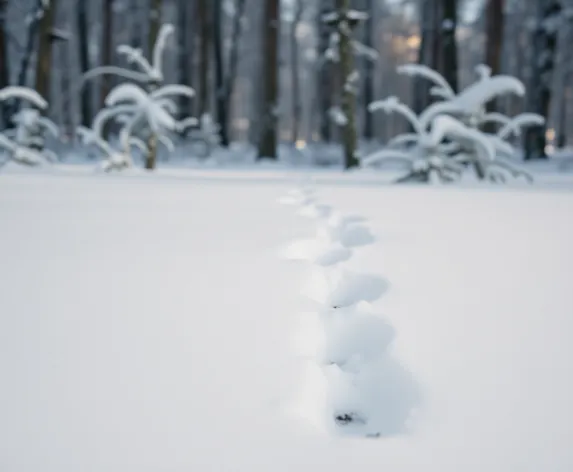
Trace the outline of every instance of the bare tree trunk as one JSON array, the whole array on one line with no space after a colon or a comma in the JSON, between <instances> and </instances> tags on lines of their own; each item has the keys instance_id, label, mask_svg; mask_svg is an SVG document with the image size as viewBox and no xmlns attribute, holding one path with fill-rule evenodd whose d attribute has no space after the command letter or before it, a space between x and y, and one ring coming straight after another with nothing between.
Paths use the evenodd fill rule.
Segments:
<instances>
[{"instance_id":1,"label":"bare tree trunk","mask_svg":"<svg viewBox=\"0 0 573 472\"><path fill-rule=\"evenodd\" d=\"M374 88L375 70L373 62L369 58L365 58L364 69L365 67L364 88L364 132L363 130L364 138L370 141L374 139L374 132L373 115L368 110L368 106L374 99ZM373 29L375 22L374 13L375 15L374 0L367 0L366 9L370 16L369 17L365 24L364 31L365 39L364 44L374 50L373 39Z\"/></svg>"},{"instance_id":2,"label":"bare tree trunk","mask_svg":"<svg viewBox=\"0 0 573 472\"><path fill-rule=\"evenodd\" d=\"M231 47L229 53L228 65L226 73L225 84L225 100L228 112L227 113L227 122L225 123L220 122L221 128L226 127L227 131L227 137L229 138L231 128L230 123L230 119L232 112L232 99L238 72L239 46L242 30L242 23L245 10L246 0L237 0L235 7L235 15L233 19L231 38Z\"/></svg>"},{"instance_id":3,"label":"bare tree trunk","mask_svg":"<svg viewBox=\"0 0 573 472\"><path fill-rule=\"evenodd\" d=\"M442 0L441 11L441 20L439 25L441 41L440 40L441 52L440 68L439 70L455 92L458 88L458 70L457 47L456 39L457 19L457 4L458 0Z\"/></svg>"},{"instance_id":4,"label":"bare tree trunk","mask_svg":"<svg viewBox=\"0 0 573 472\"><path fill-rule=\"evenodd\" d=\"M435 22L436 12L435 0L421 0L419 16L420 16L421 41L418 54L418 64L432 67L436 67L435 50L434 44L436 40ZM430 84L427 80L414 79L413 108L416 113L419 114L430 104Z\"/></svg>"},{"instance_id":5,"label":"bare tree trunk","mask_svg":"<svg viewBox=\"0 0 573 472\"><path fill-rule=\"evenodd\" d=\"M354 65L354 53L352 47L352 29L348 20L350 8L350 0L336 0L336 7L339 17L337 27L340 38L339 43L340 72L341 78L341 108L346 121L342 128L343 136L344 160L344 165L345 169L350 169L359 165L357 154L356 111L356 79L352 76L356 73Z\"/></svg>"},{"instance_id":6,"label":"bare tree trunk","mask_svg":"<svg viewBox=\"0 0 573 472\"><path fill-rule=\"evenodd\" d=\"M278 112L277 108L279 72L278 43L280 22L279 15L279 0L264 0L265 11L264 12L264 33L263 43L264 59L264 71L263 75L264 85L264 107L263 118L257 156L258 159L271 159L275 160L278 158L277 151L278 138L277 137Z\"/></svg>"},{"instance_id":7,"label":"bare tree trunk","mask_svg":"<svg viewBox=\"0 0 573 472\"><path fill-rule=\"evenodd\" d=\"M8 86L10 74L9 69L10 66L8 54L8 48L6 30L6 19L8 0L0 0L0 89ZM0 127L6 127L10 124L11 118L9 115L9 107L3 103L0 108Z\"/></svg>"},{"instance_id":8,"label":"bare tree trunk","mask_svg":"<svg viewBox=\"0 0 573 472\"><path fill-rule=\"evenodd\" d=\"M563 100L559 109L558 125L557 127L558 131L557 134L556 143L558 148L564 148L567 144L567 128L568 106L569 97L567 91L570 85L571 74L566 72L563 82L563 87L564 95Z\"/></svg>"},{"instance_id":9,"label":"bare tree trunk","mask_svg":"<svg viewBox=\"0 0 573 472\"><path fill-rule=\"evenodd\" d=\"M60 74L60 83L61 97L67 97L72 87L71 70L72 72L71 61L70 40L67 39L60 42L58 49L59 63L61 69ZM71 104L66 101L68 100L61 100L61 105L62 129L65 130L66 136L71 139L74 135L74 122ZM65 26L65 30L69 30L70 26L70 11L66 9L65 17L62 21Z\"/></svg>"},{"instance_id":10,"label":"bare tree trunk","mask_svg":"<svg viewBox=\"0 0 573 472\"><path fill-rule=\"evenodd\" d=\"M209 10L212 0L198 0L198 10L197 14L200 27L199 40L200 44L199 49L199 93L198 97L199 117L209 112L210 106L209 84L210 62L210 45L212 36L211 29L211 17Z\"/></svg>"},{"instance_id":11,"label":"bare tree trunk","mask_svg":"<svg viewBox=\"0 0 573 472\"><path fill-rule=\"evenodd\" d=\"M486 41L485 62L491 69L493 75L499 75L501 66L501 56L504 34L504 0L488 0L486 8ZM496 110L496 102L493 100L487 104L487 111L492 112ZM495 129L495 125L491 124L484 129L488 132L493 132Z\"/></svg>"},{"instance_id":12,"label":"bare tree trunk","mask_svg":"<svg viewBox=\"0 0 573 472\"><path fill-rule=\"evenodd\" d=\"M57 0L50 0L48 7L40 21L39 28L39 45L37 57L37 64L35 88L38 93L49 100L52 63L53 43L53 31L55 16L57 5Z\"/></svg>"},{"instance_id":13,"label":"bare tree trunk","mask_svg":"<svg viewBox=\"0 0 573 472\"><path fill-rule=\"evenodd\" d=\"M161 26L162 18L161 13L162 4L162 0L150 0L151 2L150 6L149 25L149 35L148 42L149 52L153 51L153 48L157 40L158 34Z\"/></svg>"},{"instance_id":14,"label":"bare tree trunk","mask_svg":"<svg viewBox=\"0 0 573 472\"><path fill-rule=\"evenodd\" d=\"M213 28L215 64L216 100L217 120L220 126L220 133L221 145L225 147L229 146L228 123L228 103L226 100L224 70L224 46L222 22L223 20L221 8L221 1L215 0L213 7Z\"/></svg>"},{"instance_id":15,"label":"bare tree trunk","mask_svg":"<svg viewBox=\"0 0 573 472\"><path fill-rule=\"evenodd\" d=\"M316 89L318 97L318 105L319 133L322 140L329 143L332 140L331 123L329 111L332 107L333 87L333 80L332 76L334 68L331 62L326 59L326 52L329 46L330 30L323 20L324 15L331 11L331 0L321 0L318 12L317 25L317 29L319 32L318 55L317 84Z\"/></svg>"},{"instance_id":16,"label":"bare tree trunk","mask_svg":"<svg viewBox=\"0 0 573 472\"><path fill-rule=\"evenodd\" d=\"M87 18L88 14L87 8L90 0L78 0L77 7L77 24L78 38L79 56L80 72L83 74L90 70L89 49L89 27ZM80 121L82 126L86 127L90 127L91 122L93 115L91 98L92 86L88 80L83 86L81 93L80 106Z\"/></svg>"},{"instance_id":17,"label":"bare tree trunk","mask_svg":"<svg viewBox=\"0 0 573 472\"><path fill-rule=\"evenodd\" d=\"M162 0L151 0L149 22L149 41L148 43L150 55L157 40L162 21L161 14ZM147 146L148 150L145 157L145 170L151 170L155 169L157 162L157 154L158 136L150 129L150 136L147 142ZM151 84L152 88L159 84Z\"/></svg>"},{"instance_id":18,"label":"bare tree trunk","mask_svg":"<svg viewBox=\"0 0 573 472\"><path fill-rule=\"evenodd\" d=\"M113 49L113 6L114 0L103 0L102 7L102 30L101 47L100 56L101 58L100 65L112 65ZM111 88L111 77L102 74L101 80L100 104L101 108L105 107L105 99Z\"/></svg>"},{"instance_id":19,"label":"bare tree trunk","mask_svg":"<svg viewBox=\"0 0 573 472\"><path fill-rule=\"evenodd\" d=\"M157 150L158 138L156 134L152 133L150 137L147 141L147 145L148 149L146 156L145 163L145 170L154 170L156 166L157 154Z\"/></svg>"},{"instance_id":20,"label":"bare tree trunk","mask_svg":"<svg viewBox=\"0 0 573 472\"><path fill-rule=\"evenodd\" d=\"M551 101L551 93L559 28L546 28L547 23L551 24L553 19L555 22L562 12L562 6L559 0L537 0L537 11L536 26L533 36L533 52L532 57L533 65L529 90L529 109L547 118L548 120ZM533 127L527 129L525 133L525 160L546 159L546 127Z\"/></svg>"},{"instance_id":21,"label":"bare tree trunk","mask_svg":"<svg viewBox=\"0 0 573 472\"><path fill-rule=\"evenodd\" d=\"M299 134L302 108L300 97L300 62L297 33L297 30L301 20L303 12L303 7L302 0L296 0L295 6L295 10L291 25L290 36L291 43L290 47L291 59L291 76L292 98L292 118L291 139L293 144L297 142Z\"/></svg>"},{"instance_id":22,"label":"bare tree trunk","mask_svg":"<svg viewBox=\"0 0 573 472\"><path fill-rule=\"evenodd\" d=\"M177 28L178 46L178 55L179 83L192 87L192 61L193 49L190 45L190 30L193 30L191 11L190 4L190 0L178 0L177 6L178 24ZM181 118L192 115L189 98L181 96L179 106Z\"/></svg>"},{"instance_id":23,"label":"bare tree trunk","mask_svg":"<svg viewBox=\"0 0 573 472\"><path fill-rule=\"evenodd\" d=\"M130 0L129 9L129 14L131 18L130 45L136 48L141 48L143 44L141 38L141 28L138 22L140 10L140 4L141 0Z\"/></svg>"}]
</instances>

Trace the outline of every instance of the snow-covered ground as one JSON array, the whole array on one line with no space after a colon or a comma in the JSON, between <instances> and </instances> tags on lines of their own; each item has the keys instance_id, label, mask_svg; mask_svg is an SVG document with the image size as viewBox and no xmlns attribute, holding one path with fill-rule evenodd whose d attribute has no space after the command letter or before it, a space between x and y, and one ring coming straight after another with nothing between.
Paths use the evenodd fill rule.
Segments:
<instances>
[{"instance_id":1,"label":"snow-covered ground","mask_svg":"<svg viewBox=\"0 0 573 472\"><path fill-rule=\"evenodd\" d=\"M58 174L8 172L0 176L0 468L1 472L286 471L394 471L479 472L537 471L570 472L573 468L573 345L570 340L573 326L573 178L543 174L537 187L392 187L378 184L376 174L341 175L331 172L316 175L319 199L344 213L363 216L378 241L357 250L346 266L355 272L378 274L388 283L387 292L372 306L393 328L392 356L404 376L387 376L399 395L390 395L379 407L390 415L416 397L414 421L407 432L374 439L335 437L313 427L310 421L289 415L291 403L305 386L300 359L292 344L302 314L315 306L303 295L307 266L279 257L286 244L313 234L313 223L277 201L296 185L294 171L167 170L155 176L98 176L77 170Z\"/></svg>"}]
</instances>

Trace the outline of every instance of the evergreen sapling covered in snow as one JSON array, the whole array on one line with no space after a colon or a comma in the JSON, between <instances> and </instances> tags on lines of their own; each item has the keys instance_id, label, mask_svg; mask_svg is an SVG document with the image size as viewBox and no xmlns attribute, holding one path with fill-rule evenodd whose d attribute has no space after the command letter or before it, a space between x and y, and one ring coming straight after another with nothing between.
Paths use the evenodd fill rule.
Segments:
<instances>
[{"instance_id":1,"label":"evergreen sapling covered in snow","mask_svg":"<svg viewBox=\"0 0 573 472\"><path fill-rule=\"evenodd\" d=\"M27 102L28 106L22 108L12 118L15 127L4 130L0 134L0 147L8 152L8 159L4 163L8 160L27 165L39 165L46 162L53 162L57 160L55 153L45 147L45 133L47 132L56 138L60 135L57 125L41 114L41 110L47 109L48 103L35 90L24 87L10 86L0 90L0 101L17 99Z\"/></svg>"},{"instance_id":2,"label":"evergreen sapling covered in snow","mask_svg":"<svg viewBox=\"0 0 573 472\"><path fill-rule=\"evenodd\" d=\"M178 108L173 98L178 96L193 97L195 92L191 87L176 84L164 85L163 56L168 39L174 32L173 26L165 23L160 29L153 48L151 61L143 56L142 50L128 45L120 45L117 49L118 53L126 57L128 63L136 66L141 70L137 71L113 66L98 67L85 74L84 80L104 74L116 75L136 83L127 83L121 84L112 89L104 101L107 108L104 121L114 119L121 124L120 139L125 156L130 155L130 149L134 142L134 138L146 141L145 150L145 168L154 169L156 165L158 143L164 144L170 152L174 147L168 133L177 131L196 122L195 118L186 118L180 121L176 119ZM103 127L95 126L92 131L102 138ZM129 157L119 168L129 167L133 162Z\"/></svg>"},{"instance_id":3,"label":"evergreen sapling covered in snow","mask_svg":"<svg viewBox=\"0 0 573 472\"><path fill-rule=\"evenodd\" d=\"M516 150L507 140L513 135L519 135L523 127L543 125L543 117L528 112L512 118L500 113L487 113L485 105L496 97L511 93L520 96L525 95L525 87L517 78L504 75L492 76L489 67L482 65L477 67L478 80L457 94L440 74L426 66L407 64L398 68L398 72L410 76L418 76L431 81L434 85L430 93L439 100L417 115L408 106L393 97L371 103L369 107L370 112L381 111L400 114L405 118L415 132L398 135L388 142L386 148L365 157L362 161L363 166L381 165L390 162L397 162L405 165L407 172L398 182L427 182L435 180L442 182L452 182L460 179L466 169L474 168L479 179L487 179L497 182L504 182L509 177L522 177L531 181L531 176L512 162ZM482 130L487 123L495 123L499 128L493 135Z\"/></svg>"}]
</instances>

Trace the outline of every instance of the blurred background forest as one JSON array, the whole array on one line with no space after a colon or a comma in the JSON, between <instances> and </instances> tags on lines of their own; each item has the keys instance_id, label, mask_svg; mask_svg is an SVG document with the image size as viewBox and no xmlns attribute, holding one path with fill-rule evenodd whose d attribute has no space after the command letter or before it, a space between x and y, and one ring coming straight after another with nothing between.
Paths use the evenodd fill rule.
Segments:
<instances>
[{"instance_id":1,"label":"blurred background forest","mask_svg":"<svg viewBox=\"0 0 573 472\"><path fill-rule=\"evenodd\" d=\"M338 64L327 59L332 27L323 18L340 5L336 0L0 0L0 89L12 84L33 87L50 102L49 117L59 125L65 140L72 140L77 125L89 126L111 88L123 79L104 75L82 85L81 75L98 65L124 65L124 58L118 58L116 47L122 43L141 48L146 57L151 51L161 23L173 23L176 33L166 45L164 82L188 85L196 90L196 98L180 97L181 116L211 116L220 126L223 146L232 141L259 144L265 128L275 127L277 141L301 147L311 142L340 142L340 126L333 114L342 100ZM528 110L546 116L542 147L526 146L526 159L542 158L571 143L573 114L572 97L571 0L352 0L351 7L369 14L369 18L356 24L354 35L365 47L376 51L376 61L369 54L357 55L355 63L359 76L356 98L356 126L359 142L383 142L408 128L401 117L367 112L369 102L394 94L415 110L422 110L431 99L427 84L396 72L397 65L420 62L442 73L455 90L476 81L475 65L486 63L494 74L508 74L519 78L528 86L526 99L510 96L498 99L495 107L509 116ZM3 127L9 126L17 105L6 100L1 109ZM278 110L271 109L276 100Z\"/></svg>"}]
</instances>

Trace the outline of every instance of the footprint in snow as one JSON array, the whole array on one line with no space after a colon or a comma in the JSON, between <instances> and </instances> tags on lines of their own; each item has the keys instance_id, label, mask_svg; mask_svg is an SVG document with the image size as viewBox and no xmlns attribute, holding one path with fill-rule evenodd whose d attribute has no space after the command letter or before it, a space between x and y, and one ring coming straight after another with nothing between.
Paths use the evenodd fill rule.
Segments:
<instances>
[{"instance_id":1,"label":"footprint in snow","mask_svg":"<svg viewBox=\"0 0 573 472\"><path fill-rule=\"evenodd\" d=\"M384 278L374 274L361 274L349 272L336 273L332 274L324 270L313 270L303 290L303 294L315 302L326 308L332 308L341 309L356 305L361 302L372 303L382 296L389 288L389 284Z\"/></svg>"},{"instance_id":2,"label":"footprint in snow","mask_svg":"<svg viewBox=\"0 0 573 472\"><path fill-rule=\"evenodd\" d=\"M280 256L287 260L306 261L324 267L328 267L347 260L351 257L352 251L339 243L331 243L325 246L323 241L315 239L296 240L280 251Z\"/></svg>"}]
</instances>

